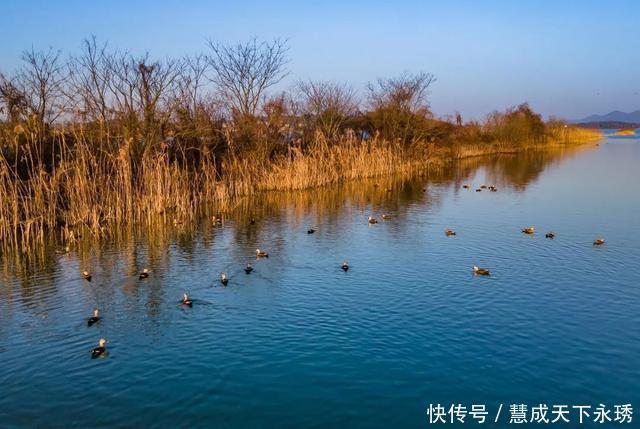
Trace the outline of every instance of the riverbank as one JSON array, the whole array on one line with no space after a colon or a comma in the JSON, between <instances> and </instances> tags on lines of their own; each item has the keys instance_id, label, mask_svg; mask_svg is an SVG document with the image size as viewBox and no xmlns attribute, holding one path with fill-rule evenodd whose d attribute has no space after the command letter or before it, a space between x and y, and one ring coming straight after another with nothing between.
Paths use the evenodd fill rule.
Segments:
<instances>
[{"instance_id":1,"label":"riverbank","mask_svg":"<svg viewBox=\"0 0 640 429\"><path fill-rule=\"evenodd\" d=\"M478 143L450 142L415 143L410 147L378 138L362 139L348 132L338 144L329 142L320 135L305 150L292 146L286 155L276 157L268 163L263 162L254 154L248 153L244 156L231 156L219 161L212 157L202 157L197 168L185 168L169 150L143 153L139 163L132 157L131 141L120 148L116 155L93 150L95 146L81 139L71 146L61 142L60 161L50 173L41 168L27 180L17 179L5 157L0 170L0 194L5 202L0 209L0 236L4 247L27 248L30 242L44 242L45 231L60 228L62 239L73 240L81 227L87 229L98 238L108 235L111 228L133 222L145 222L162 215L170 223L192 222L202 205L215 203L223 213L227 205L236 198L250 196L262 191L293 190L325 186L345 181L402 173L439 169L458 159L502 153L512 153L561 145L573 145L597 140L601 136L596 132L567 128L563 133L572 137L561 140L550 133L543 142L522 142L517 145L501 142Z\"/></svg>"}]
</instances>

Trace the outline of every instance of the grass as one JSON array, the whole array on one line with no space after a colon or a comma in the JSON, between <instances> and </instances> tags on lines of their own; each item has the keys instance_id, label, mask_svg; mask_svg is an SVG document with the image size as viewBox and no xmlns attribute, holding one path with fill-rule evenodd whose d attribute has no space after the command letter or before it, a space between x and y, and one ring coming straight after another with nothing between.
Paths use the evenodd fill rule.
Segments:
<instances>
[{"instance_id":1,"label":"grass","mask_svg":"<svg viewBox=\"0 0 640 429\"><path fill-rule=\"evenodd\" d=\"M33 243L45 244L46 231L56 231L60 239L68 243L75 243L81 228L98 239L111 235L121 226L133 223L151 224L159 219L166 224L192 222L201 206L215 202L222 207L230 204L238 197L253 195L263 191L295 190L329 185L345 181L442 167L453 160L481 155L519 151L527 148L590 141L600 137L594 131L572 128L551 132L545 143L512 145L505 142L445 144L415 144L410 147L376 137L366 140L359 139L352 133L345 133L338 144L328 142L320 133L304 150L292 145L287 152L265 162L262 156L249 152L239 156L228 156L221 159L210 153L200 153L198 166L187 166L171 157L166 150L146 150L137 156L132 138L106 148L98 147L79 130L74 128L69 132L54 132L52 136L55 161L49 169L42 160L41 141L23 129L5 135L8 143L0 154L0 238L4 249L18 249L26 252ZM14 151L13 161L4 155L10 148Z\"/></svg>"}]
</instances>

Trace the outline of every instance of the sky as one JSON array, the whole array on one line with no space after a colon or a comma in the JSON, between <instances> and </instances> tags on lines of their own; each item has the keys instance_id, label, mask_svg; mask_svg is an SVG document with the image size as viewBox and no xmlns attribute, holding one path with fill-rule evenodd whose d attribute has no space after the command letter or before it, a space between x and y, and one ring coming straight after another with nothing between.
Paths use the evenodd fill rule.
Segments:
<instances>
[{"instance_id":1,"label":"sky","mask_svg":"<svg viewBox=\"0 0 640 429\"><path fill-rule=\"evenodd\" d=\"M176 57L206 51L208 41L234 43L255 37L265 40L280 38L289 40L289 74L277 90L290 88L296 81L306 79L346 82L363 93L367 82L408 72L428 71L437 77L430 94L430 102L435 115L444 116L459 111L466 119L481 119L489 113L526 101L543 115L574 119L615 110L630 111L640 109L640 0L480 1L264 1L126 1L112 0L104 2L3 0L0 18L0 71L9 72L19 67L21 51L33 48L38 50L52 47L66 53L75 53L84 38L94 35L111 46L138 54L149 52L155 57Z\"/></svg>"}]
</instances>

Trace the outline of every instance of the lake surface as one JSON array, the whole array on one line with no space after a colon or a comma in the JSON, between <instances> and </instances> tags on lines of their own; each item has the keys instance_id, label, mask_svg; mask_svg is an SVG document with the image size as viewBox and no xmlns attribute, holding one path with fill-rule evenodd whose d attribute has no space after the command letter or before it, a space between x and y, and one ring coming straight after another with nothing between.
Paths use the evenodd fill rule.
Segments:
<instances>
[{"instance_id":1,"label":"lake surface","mask_svg":"<svg viewBox=\"0 0 640 429\"><path fill-rule=\"evenodd\" d=\"M508 404L608 404L633 404L635 412L633 427L640 421L640 212L640 141L609 138L597 146L464 160L454 168L417 177L379 179L350 183L334 188L291 193L272 193L244 200L228 212L223 226L215 226L206 218L197 223L174 226L171 222L117 232L109 242L95 243L86 236L65 255L50 249L37 252L27 259L4 255L0 265L0 427L82 427L93 426L150 427L429 427L428 404L485 404L492 420L500 403L506 407L496 427L508 426ZM101 337L107 338L108 357L91 360L90 351ZM104 319L90 328L85 321L96 306ZM368 215L393 214L393 219L368 226ZM186 290L194 299L193 309L177 305ZM489 278L472 275L473 264L492 270ZM497 185L498 192L474 192L480 184ZM145 266L153 270L149 278L140 282L136 274ZM255 248L267 250L271 257L256 261ZM217 281L222 270L231 278L226 288ZM83 268L94 274L91 283L81 278ZM521 234L522 227L536 226L535 235ZM256 270L248 276L242 270L248 261ZM352 269L344 273L339 266L347 258ZM445 237L444 228L456 229L456 237ZM593 239L606 238L604 246L592 246ZM548 230L558 234L553 241L544 237ZM492 427L469 422L464 427ZM579 427L575 422L555 427Z\"/></svg>"}]
</instances>

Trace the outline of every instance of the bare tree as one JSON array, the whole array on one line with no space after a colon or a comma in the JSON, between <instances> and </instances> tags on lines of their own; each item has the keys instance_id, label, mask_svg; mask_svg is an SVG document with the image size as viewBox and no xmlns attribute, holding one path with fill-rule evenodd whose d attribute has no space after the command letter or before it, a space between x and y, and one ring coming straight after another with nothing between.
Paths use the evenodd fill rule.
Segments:
<instances>
[{"instance_id":1,"label":"bare tree","mask_svg":"<svg viewBox=\"0 0 640 429\"><path fill-rule=\"evenodd\" d=\"M367 114L372 132L379 132L382 137L389 140L399 140L408 145L418 141L431 140L435 138L433 134L434 130L429 120L431 114L427 98L429 87L435 81L435 77L429 73L420 72L415 74L404 73L397 78L378 79L376 83L368 84L369 96L369 101L371 109Z\"/></svg>"},{"instance_id":2,"label":"bare tree","mask_svg":"<svg viewBox=\"0 0 640 429\"><path fill-rule=\"evenodd\" d=\"M177 81L177 95L183 107L191 113L195 113L201 100L201 90L205 85L206 74L209 68L205 54L199 54L192 57L187 57L183 59L184 68Z\"/></svg>"},{"instance_id":3,"label":"bare tree","mask_svg":"<svg viewBox=\"0 0 640 429\"><path fill-rule=\"evenodd\" d=\"M23 89L17 86L11 79L0 73L0 112L6 114L6 118L13 123L25 118L29 112L29 106Z\"/></svg>"},{"instance_id":4,"label":"bare tree","mask_svg":"<svg viewBox=\"0 0 640 429\"><path fill-rule=\"evenodd\" d=\"M303 114L308 116L313 120L316 127L327 137L332 138L337 136L346 120L357 112L358 104L355 91L348 85L324 81L309 81L307 82L299 82L297 86L298 91L301 97L302 108Z\"/></svg>"},{"instance_id":5,"label":"bare tree","mask_svg":"<svg viewBox=\"0 0 640 429\"><path fill-rule=\"evenodd\" d=\"M376 83L368 83L369 96L369 100L373 109L377 109L381 107L391 108L406 112L417 112L421 110L428 112L429 108L427 97L429 88L436 80L434 75L430 73L420 72L415 74L405 73L396 78L377 79Z\"/></svg>"},{"instance_id":6,"label":"bare tree","mask_svg":"<svg viewBox=\"0 0 640 429\"><path fill-rule=\"evenodd\" d=\"M172 98L176 87L176 81L182 70L182 62L174 60L158 61L151 61L148 54L138 58L132 56L128 54L113 54L109 60L109 67L113 76L110 83L110 89L113 94L117 109L124 113L130 133L141 124L145 143L153 143L156 136L158 121L157 114L161 103Z\"/></svg>"},{"instance_id":7,"label":"bare tree","mask_svg":"<svg viewBox=\"0 0 640 429\"><path fill-rule=\"evenodd\" d=\"M65 112L61 98L63 94L63 86L67 77L64 64L60 60L60 51L55 51L51 48L47 51L38 51L32 50L23 52L22 58L24 65L13 79L22 90L31 112L41 124L49 125Z\"/></svg>"},{"instance_id":8,"label":"bare tree","mask_svg":"<svg viewBox=\"0 0 640 429\"><path fill-rule=\"evenodd\" d=\"M172 130L183 142L188 141L190 145L195 145L209 144L209 149L215 149L221 141L222 137L220 131L224 118L224 107L221 102L212 92L207 90L206 86L210 83L207 77L209 65L203 53L183 58L183 66L181 72L176 81L176 87L170 108L174 118Z\"/></svg>"},{"instance_id":9,"label":"bare tree","mask_svg":"<svg viewBox=\"0 0 640 429\"><path fill-rule=\"evenodd\" d=\"M156 116L159 104L163 97L171 97L171 92L175 89L174 84L180 73L181 63L173 60L168 60L164 62L157 62L149 63L147 56L138 60L138 67L139 81L138 92L140 107L143 114L143 120L146 137L150 137L155 128L157 118Z\"/></svg>"},{"instance_id":10,"label":"bare tree","mask_svg":"<svg viewBox=\"0 0 640 429\"><path fill-rule=\"evenodd\" d=\"M106 125L109 117L109 87L111 83L112 75L108 60L107 43L98 46L95 35L90 38L83 40L80 55L71 57L69 65L69 82L68 95L79 111L91 120L96 120Z\"/></svg>"},{"instance_id":11,"label":"bare tree","mask_svg":"<svg viewBox=\"0 0 640 429\"><path fill-rule=\"evenodd\" d=\"M255 115L260 101L266 89L280 82L287 75L286 66L287 61L286 54L288 48L285 40L275 39L271 43L259 42L254 38L244 44L240 43L232 46L228 46L210 42L211 55L207 59L214 73L211 78L226 99L231 111L242 115Z\"/></svg>"}]
</instances>

